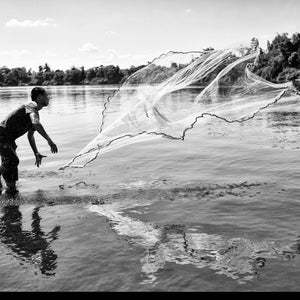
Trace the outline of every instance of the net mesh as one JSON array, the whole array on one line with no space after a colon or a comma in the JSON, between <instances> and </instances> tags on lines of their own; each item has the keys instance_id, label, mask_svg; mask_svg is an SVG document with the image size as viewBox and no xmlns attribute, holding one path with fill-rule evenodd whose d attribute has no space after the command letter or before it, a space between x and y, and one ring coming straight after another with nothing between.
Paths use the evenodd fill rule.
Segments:
<instances>
[{"instance_id":1,"label":"net mesh","mask_svg":"<svg viewBox=\"0 0 300 300\"><path fill-rule=\"evenodd\" d=\"M176 140L184 140L188 131L192 129L196 123L209 117L219 118L228 123L245 122L253 118L261 111L276 103L281 99L289 97L293 91L293 84L289 82L282 84L276 84L269 82L258 76L251 71L260 52L257 45L248 47L242 46L229 49L186 52L170 52L159 57L145 67L132 74L106 101L104 105L100 127L98 135L87 145L70 161L62 167L83 167L95 160L102 153L108 152L126 145L146 140L152 136L159 136Z\"/></svg>"}]
</instances>

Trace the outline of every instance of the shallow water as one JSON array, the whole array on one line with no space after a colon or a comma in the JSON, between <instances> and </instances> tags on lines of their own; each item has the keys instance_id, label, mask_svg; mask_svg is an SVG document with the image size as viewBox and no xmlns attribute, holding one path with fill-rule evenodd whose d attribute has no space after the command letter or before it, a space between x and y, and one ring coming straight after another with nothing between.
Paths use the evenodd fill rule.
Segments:
<instances>
[{"instance_id":1,"label":"shallow water","mask_svg":"<svg viewBox=\"0 0 300 300\"><path fill-rule=\"evenodd\" d=\"M71 87L48 87L51 98L50 106L40 112L41 120L47 131L58 146L59 154L51 154L45 141L36 134L37 146L41 153L48 155L40 168L36 168L31 150L25 136L17 141L20 160L19 194L12 197L3 193L0 197L0 291L22 290L83 291L125 290L216 291L299 291L300 252L299 229L300 222L299 153L300 146L299 99L295 98L292 104L281 103L265 111L249 122L242 124L228 124L216 119L207 119L189 132L185 141L175 141L157 138L134 144L104 154L84 169L57 170L96 136L100 125L103 103L116 87L69 86ZM29 100L30 88L0 88L0 120L16 106Z\"/></svg>"}]
</instances>

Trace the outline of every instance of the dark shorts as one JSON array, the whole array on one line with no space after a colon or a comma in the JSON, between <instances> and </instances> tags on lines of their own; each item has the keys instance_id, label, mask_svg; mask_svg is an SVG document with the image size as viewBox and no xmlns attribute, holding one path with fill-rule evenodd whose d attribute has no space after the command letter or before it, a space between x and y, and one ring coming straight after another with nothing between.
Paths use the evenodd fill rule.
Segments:
<instances>
[{"instance_id":1,"label":"dark shorts","mask_svg":"<svg viewBox=\"0 0 300 300\"><path fill-rule=\"evenodd\" d=\"M1 160L0 173L3 177L6 182L18 181L18 167L19 161L18 157L16 153L17 146L14 141L10 141L2 134L0 129L0 152Z\"/></svg>"}]
</instances>

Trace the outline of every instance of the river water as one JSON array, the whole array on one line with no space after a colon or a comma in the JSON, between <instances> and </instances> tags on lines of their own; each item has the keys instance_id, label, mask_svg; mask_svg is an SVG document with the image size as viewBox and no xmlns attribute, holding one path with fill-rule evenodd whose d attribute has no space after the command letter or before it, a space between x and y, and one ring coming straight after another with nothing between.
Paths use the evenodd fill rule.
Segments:
<instances>
[{"instance_id":1,"label":"river water","mask_svg":"<svg viewBox=\"0 0 300 300\"><path fill-rule=\"evenodd\" d=\"M18 195L11 197L3 192L0 198L0 291L297 291L300 285L300 186L300 117L299 98L292 99L292 104L279 103L262 112L255 118L243 124L230 124L212 118L198 124L187 135L184 141L156 138L137 143L100 155L98 159L83 169L73 168L58 170L97 135L101 121L101 113L105 100L118 87L112 86L69 86L65 87L47 87L50 98L50 105L40 111L41 122L60 150L57 154L51 154L46 141L35 133L38 149L42 154L47 155L39 169L35 166L32 151L25 135L17 140L20 161L19 170ZM20 104L29 101L30 87L0 88L0 120Z\"/></svg>"}]
</instances>

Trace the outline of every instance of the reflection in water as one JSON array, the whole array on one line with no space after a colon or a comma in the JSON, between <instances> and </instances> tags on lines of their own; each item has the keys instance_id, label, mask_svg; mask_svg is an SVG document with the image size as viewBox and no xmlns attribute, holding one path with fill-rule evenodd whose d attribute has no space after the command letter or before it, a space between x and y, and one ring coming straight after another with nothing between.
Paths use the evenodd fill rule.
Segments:
<instances>
[{"instance_id":1,"label":"reflection in water","mask_svg":"<svg viewBox=\"0 0 300 300\"><path fill-rule=\"evenodd\" d=\"M143 272L149 277L150 282L155 281L159 270L163 270L167 262L175 263L181 265L185 265L189 264L199 268L209 268L220 274L236 280L241 284L258 277L260 268L264 267L267 259L290 259L294 258L295 254L291 249L284 250L279 245L262 243L256 243L244 238L240 238L228 239L222 236L214 234L198 233L186 233L184 226L168 226L162 228L162 235L160 243L149 249L147 255L141 260Z\"/></svg>"},{"instance_id":2,"label":"reflection in water","mask_svg":"<svg viewBox=\"0 0 300 300\"><path fill-rule=\"evenodd\" d=\"M300 244L299 240L293 245L283 245L277 242L269 243L259 242L255 242L245 238L229 238L215 234L209 234L192 231L183 225L167 225L160 227L124 216L122 214L122 209L129 208L128 203L114 203L95 206L90 206L90 210L105 216L109 219L110 225L113 231L122 236L126 236L130 243L145 249L146 255L141 259L142 269L142 273L148 278L142 282L147 283L156 284L159 276L159 271L164 270L166 263L174 263L180 265L192 265L197 268L208 268L215 271L218 274L224 275L235 280L241 284L259 277L259 269L265 266L267 259L272 259L289 260L294 258L296 254L299 254ZM142 204L132 204L131 208L133 207Z\"/></svg>"},{"instance_id":3,"label":"reflection in water","mask_svg":"<svg viewBox=\"0 0 300 300\"><path fill-rule=\"evenodd\" d=\"M29 102L30 98L29 96L30 94L30 87L26 88L28 87L20 88L20 87L15 89L13 88L6 88L0 89L0 95L1 101L8 101L15 102L17 98L18 99L22 99L24 101L28 100Z\"/></svg>"},{"instance_id":4,"label":"reflection in water","mask_svg":"<svg viewBox=\"0 0 300 300\"><path fill-rule=\"evenodd\" d=\"M270 110L266 115L266 120L269 124L269 126L274 127L285 127L288 129L294 129L300 127L299 116L300 116L299 105L299 97L295 97L295 98L288 102L284 101L281 103L277 105L277 109Z\"/></svg>"},{"instance_id":5,"label":"reflection in water","mask_svg":"<svg viewBox=\"0 0 300 300\"><path fill-rule=\"evenodd\" d=\"M74 117L74 113L87 114L87 118L91 117L91 113L100 113L104 102L112 93L116 88L115 86L101 87L94 88L90 86L59 86L55 87L46 87L50 98L50 104L47 109L47 113L51 114L70 114Z\"/></svg>"},{"instance_id":6,"label":"reflection in water","mask_svg":"<svg viewBox=\"0 0 300 300\"><path fill-rule=\"evenodd\" d=\"M19 206L7 206L2 209L3 215L0 219L0 241L8 247L12 252L13 256L20 260L22 265L25 262L33 264L35 267L40 269L41 273L47 276L54 276L57 265L57 256L53 250L50 247L51 242L57 239L60 228L59 226L54 227L54 229L47 234L42 231L40 224L41 218L39 215L39 207L37 207L33 210L32 215L31 231L22 230L22 215L19 210Z\"/></svg>"},{"instance_id":7,"label":"reflection in water","mask_svg":"<svg viewBox=\"0 0 300 300\"><path fill-rule=\"evenodd\" d=\"M292 129L296 127L300 127L300 123L299 119L300 115L300 112L296 112L292 111L291 112L287 111L275 111L269 113L272 122L272 126L275 127L281 127L286 126L284 127L289 127Z\"/></svg>"}]
</instances>

